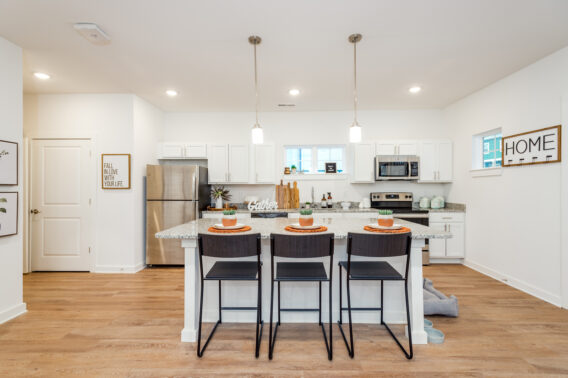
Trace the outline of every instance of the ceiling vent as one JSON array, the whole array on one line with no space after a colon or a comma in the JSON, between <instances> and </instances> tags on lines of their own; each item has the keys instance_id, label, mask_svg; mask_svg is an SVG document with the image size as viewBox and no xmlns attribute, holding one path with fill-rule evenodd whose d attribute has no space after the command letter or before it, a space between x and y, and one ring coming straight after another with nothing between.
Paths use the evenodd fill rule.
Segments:
<instances>
[{"instance_id":1,"label":"ceiling vent","mask_svg":"<svg viewBox=\"0 0 568 378\"><path fill-rule=\"evenodd\" d=\"M109 36L97 25L93 23L74 23L74 29L79 33L86 39L93 44L98 45L105 45L109 44L111 40Z\"/></svg>"},{"instance_id":2,"label":"ceiling vent","mask_svg":"<svg viewBox=\"0 0 568 378\"><path fill-rule=\"evenodd\" d=\"M295 104L278 104L278 107L294 107L297 105Z\"/></svg>"}]
</instances>

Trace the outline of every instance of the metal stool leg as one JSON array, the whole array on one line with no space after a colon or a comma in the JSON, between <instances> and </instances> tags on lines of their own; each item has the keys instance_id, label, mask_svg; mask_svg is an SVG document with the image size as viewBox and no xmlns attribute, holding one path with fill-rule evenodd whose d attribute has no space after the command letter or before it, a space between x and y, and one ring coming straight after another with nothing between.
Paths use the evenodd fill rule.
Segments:
<instances>
[{"instance_id":1,"label":"metal stool leg","mask_svg":"<svg viewBox=\"0 0 568 378\"><path fill-rule=\"evenodd\" d=\"M410 316L408 296L407 280L405 278L405 300L406 304L407 324L408 328L409 348L409 352L407 352L398 339L387 324L388 323L383 323L383 324L389 333L403 352L407 359L412 359L413 357L412 333L411 329Z\"/></svg>"},{"instance_id":2,"label":"metal stool leg","mask_svg":"<svg viewBox=\"0 0 568 378\"><path fill-rule=\"evenodd\" d=\"M204 281L202 278L201 283L200 305L199 316L198 341L197 350L197 356L202 357L205 350L213 336L218 326L221 322L221 318L219 318L209 335L202 349L201 346L201 342L202 324L203 302L204 285ZM221 304L219 301L219 310L221 313ZM219 285L220 288L220 282Z\"/></svg>"},{"instance_id":3,"label":"metal stool leg","mask_svg":"<svg viewBox=\"0 0 568 378\"><path fill-rule=\"evenodd\" d=\"M350 357L353 358L354 356L353 342L352 327L351 309L350 300L350 294L349 277L346 277L347 285L348 313L350 337L351 342L349 343L343 329L342 314L343 310L342 301L342 268L340 264L339 271L339 287L340 309L340 314L338 324L340 331Z\"/></svg>"},{"instance_id":4,"label":"metal stool leg","mask_svg":"<svg viewBox=\"0 0 568 378\"><path fill-rule=\"evenodd\" d=\"M262 317L262 282L261 269L259 266L258 277L258 287L257 310L257 315L256 334L255 357L258 358L259 356L260 348L262 337L263 324Z\"/></svg>"}]
</instances>

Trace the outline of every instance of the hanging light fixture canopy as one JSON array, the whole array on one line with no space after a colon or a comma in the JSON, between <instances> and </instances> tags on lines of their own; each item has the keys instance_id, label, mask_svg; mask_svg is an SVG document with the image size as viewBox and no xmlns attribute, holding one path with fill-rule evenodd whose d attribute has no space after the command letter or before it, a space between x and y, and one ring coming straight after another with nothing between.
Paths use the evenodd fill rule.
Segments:
<instances>
[{"instance_id":1,"label":"hanging light fixture canopy","mask_svg":"<svg viewBox=\"0 0 568 378\"><path fill-rule=\"evenodd\" d=\"M261 38L258 36L250 36L248 39L249 43L253 45L254 51L254 73L255 95L256 106L255 108L256 116L256 120L254 125L251 130L252 142L254 144L262 144L264 139L263 136L263 130L258 121L259 105L258 85L257 64L257 56L256 52L257 48L257 45L261 43Z\"/></svg>"},{"instance_id":2,"label":"hanging light fixture canopy","mask_svg":"<svg viewBox=\"0 0 568 378\"><path fill-rule=\"evenodd\" d=\"M361 128L358 123L357 116L358 96L357 85L357 52L356 48L357 44L362 38L362 34L353 34L348 37L348 41L353 44L354 48L354 111L354 120L352 124L349 129L349 141L352 143L357 143L361 142Z\"/></svg>"}]
</instances>

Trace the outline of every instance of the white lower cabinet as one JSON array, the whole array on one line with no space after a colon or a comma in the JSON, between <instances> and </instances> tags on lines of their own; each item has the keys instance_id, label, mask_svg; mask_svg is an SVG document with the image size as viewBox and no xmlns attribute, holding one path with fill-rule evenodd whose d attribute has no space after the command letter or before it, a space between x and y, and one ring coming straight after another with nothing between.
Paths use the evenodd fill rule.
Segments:
<instances>
[{"instance_id":1,"label":"white lower cabinet","mask_svg":"<svg viewBox=\"0 0 568 378\"><path fill-rule=\"evenodd\" d=\"M452 234L452 238L446 239L429 239L430 258L465 258L465 213L430 213L430 218L429 227L442 231L450 232Z\"/></svg>"}]
</instances>

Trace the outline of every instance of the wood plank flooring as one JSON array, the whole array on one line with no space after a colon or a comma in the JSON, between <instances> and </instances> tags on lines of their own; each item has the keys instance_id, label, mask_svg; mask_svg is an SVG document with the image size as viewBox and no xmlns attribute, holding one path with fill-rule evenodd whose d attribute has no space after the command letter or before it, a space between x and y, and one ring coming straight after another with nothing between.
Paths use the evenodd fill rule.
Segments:
<instances>
[{"instance_id":1,"label":"wood plank flooring","mask_svg":"<svg viewBox=\"0 0 568 378\"><path fill-rule=\"evenodd\" d=\"M98 376L102 377L199 376L347 377L406 376L527 376L568 375L568 311L557 308L462 266L431 266L425 268L424 276L433 280L437 288L448 294L455 294L460 300L460 318L429 317L437 328L446 333L446 343L439 345L416 346L414 360L407 361L383 328L375 325L355 325L356 359L349 359L338 329L334 328L334 361L327 360L320 329L315 325L283 324L279 332L274 361L267 360L267 326L264 334L260 359L254 359L254 324L222 324L201 360L195 356L195 344L180 343L180 333L183 323L183 269L148 269L136 274L35 273L24 276L24 294L29 313L0 326L0 377L32 376Z\"/></svg>"}]
</instances>

